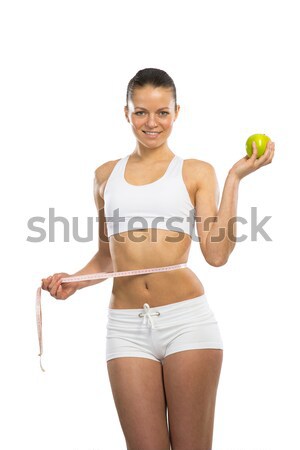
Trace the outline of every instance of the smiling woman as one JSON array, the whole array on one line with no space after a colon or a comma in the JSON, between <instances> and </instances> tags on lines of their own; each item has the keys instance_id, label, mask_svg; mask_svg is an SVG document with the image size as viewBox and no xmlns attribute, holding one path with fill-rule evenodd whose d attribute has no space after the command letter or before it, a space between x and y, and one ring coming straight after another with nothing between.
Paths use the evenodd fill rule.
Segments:
<instances>
[{"instance_id":1,"label":"smiling woman","mask_svg":"<svg viewBox=\"0 0 300 450\"><path fill-rule=\"evenodd\" d=\"M99 249L90 262L72 277L101 272L119 272L137 269L159 268L178 265L177 270L152 272L114 278L108 313L106 341L106 360L113 396L128 449L159 450L179 449L202 450L212 449L213 426L216 396L223 356L223 344L217 320L208 303L203 285L194 272L186 266L196 223L200 248L206 261L214 267L225 264L236 243L228 235L232 227L232 218L236 216L238 186L241 178L273 160L274 144L268 142L269 150L257 162L255 148L251 158L242 158L228 172L219 209L219 189L214 169L211 164L197 159L184 160L169 148L168 139L179 113L174 82L166 72L160 69L146 68L138 72L128 83L124 114L136 138L136 145L133 151L117 160L105 162L95 170L94 195L99 217ZM68 274L60 273L43 281L43 286L55 299L66 299L78 289L95 284L95 280L76 284L60 282ZM173 222L180 222L175 228ZM236 236L236 229L230 234Z\"/></svg>"},{"instance_id":2,"label":"smiling woman","mask_svg":"<svg viewBox=\"0 0 300 450\"><path fill-rule=\"evenodd\" d=\"M136 146L132 153L117 160L105 162L95 170L94 196L99 215L99 250L91 261L72 277L101 272L119 272L132 270L176 266L176 270L152 272L114 278L108 313L106 343L106 360L113 396L128 449L168 450L171 444L175 450L183 442L183 448L211 448L215 398L222 361L223 344L217 321L207 301L202 283L191 269L186 267L194 231L196 199L201 179L205 179L215 193L215 179L207 174L211 165L202 161L183 159L169 148L168 139L179 113L174 82L165 71L150 68L139 71L128 84L125 116L136 138ZM91 280L78 283L59 283L67 274L57 274L44 281L44 287L57 299L67 298L77 290L104 280ZM206 203L210 206L206 213L216 214L216 200L211 193ZM169 429L166 413L168 408Z\"/></svg>"},{"instance_id":3,"label":"smiling woman","mask_svg":"<svg viewBox=\"0 0 300 450\"><path fill-rule=\"evenodd\" d=\"M215 398L222 361L222 340L216 319L208 304L202 283L189 267L166 273L154 273L139 277L115 278L110 303L107 327L107 366L113 394L128 449L150 449L167 450L172 442L173 448L210 448L212 441L212 426ZM115 268L121 270L126 267L152 267L157 264L180 263L187 261L193 236L195 217L196 195L199 180L205 176L209 164L200 161L190 160L185 161L171 151L167 142L179 113L174 82L165 72L158 69L145 69L138 72L128 85L125 116L136 138L136 148L132 153L116 161L109 162L97 172L99 190L107 223L109 246ZM186 378L198 380L187 389ZM216 213L213 196L210 201L211 213ZM146 388L150 395L137 395ZM120 220L112 217L115 211L119 212ZM172 222L181 222L175 230ZM169 430L165 413L168 408ZM142 326L138 318L143 316Z\"/></svg>"}]
</instances>

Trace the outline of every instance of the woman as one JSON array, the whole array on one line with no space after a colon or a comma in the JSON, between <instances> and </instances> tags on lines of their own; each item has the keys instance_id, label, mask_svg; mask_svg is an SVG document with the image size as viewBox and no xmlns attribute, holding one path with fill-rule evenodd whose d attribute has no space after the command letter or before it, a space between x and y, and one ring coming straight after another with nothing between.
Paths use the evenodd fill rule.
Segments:
<instances>
[{"instance_id":1,"label":"woman","mask_svg":"<svg viewBox=\"0 0 300 450\"><path fill-rule=\"evenodd\" d=\"M212 239L220 235L220 228L228 230L228 220L236 215L239 182L245 176L272 161L274 153L274 143L269 141L267 151L258 160L255 144L252 157L243 157L228 172L219 209L219 194L217 180L213 166L201 160L193 159L183 160L172 152L167 141L179 112L174 82L166 72L158 69L145 69L139 71L128 83L125 116L136 138L136 147L132 153L121 159L106 162L96 169L94 196L99 215L99 250L88 264L75 275L99 272L109 272L158 267L186 263L193 237L198 241L206 261L214 267L226 264L235 244L226 234L222 239ZM223 343L215 316L209 306L202 283L188 266L172 271L114 278L112 293L108 310L106 350L107 367L113 395L128 450L168 450L171 444L172 450L207 450L212 448L215 403L223 355ZM69 274L57 273L43 281L42 287L57 299L66 299L78 289L103 281L88 281L80 283L61 283L60 279ZM196 225L198 237L192 234Z\"/></svg>"}]
</instances>

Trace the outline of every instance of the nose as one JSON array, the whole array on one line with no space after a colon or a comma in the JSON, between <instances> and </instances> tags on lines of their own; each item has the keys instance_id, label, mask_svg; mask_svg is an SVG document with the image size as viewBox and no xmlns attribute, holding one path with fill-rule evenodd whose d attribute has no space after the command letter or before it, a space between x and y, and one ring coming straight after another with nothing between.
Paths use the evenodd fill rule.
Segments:
<instances>
[{"instance_id":1,"label":"nose","mask_svg":"<svg viewBox=\"0 0 300 450\"><path fill-rule=\"evenodd\" d=\"M153 128L157 126L155 114L149 114L147 120L146 124L149 128Z\"/></svg>"}]
</instances>

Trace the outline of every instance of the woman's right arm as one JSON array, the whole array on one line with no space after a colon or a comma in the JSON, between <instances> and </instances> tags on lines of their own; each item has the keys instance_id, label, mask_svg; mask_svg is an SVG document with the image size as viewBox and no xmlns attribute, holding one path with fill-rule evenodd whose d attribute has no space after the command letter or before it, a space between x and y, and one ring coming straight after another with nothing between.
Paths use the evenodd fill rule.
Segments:
<instances>
[{"instance_id":1,"label":"woman's right arm","mask_svg":"<svg viewBox=\"0 0 300 450\"><path fill-rule=\"evenodd\" d=\"M95 170L94 187L94 198L98 213L98 221L99 225L98 238L98 250L89 262L79 271L71 275L64 273L57 273L43 280L42 289L49 291L50 295L58 299L65 299L80 289L105 281L107 279L90 280L77 282L63 283L59 282L61 278L71 276L76 276L101 272L113 272L113 265L109 245L109 241L107 235L107 229L105 221L104 208L104 201L100 193L100 187L107 176L107 162Z\"/></svg>"}]
</instances>

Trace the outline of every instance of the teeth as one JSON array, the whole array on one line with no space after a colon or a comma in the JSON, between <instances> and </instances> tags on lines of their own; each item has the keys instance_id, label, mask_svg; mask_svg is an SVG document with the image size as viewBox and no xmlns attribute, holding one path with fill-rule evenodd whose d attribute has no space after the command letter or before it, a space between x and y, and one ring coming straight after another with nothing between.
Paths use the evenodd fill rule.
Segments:
<instances>
[{"instance_id":1,"label":"teeth","mask_svg":"<svg viewBox=\"0 0 300 450\"><path fill-rule=\"evenodd\" d=\"M156 134L160 134L157 132L144 132L147 134L155 135Z\"/></svg>"}]
</instances>

